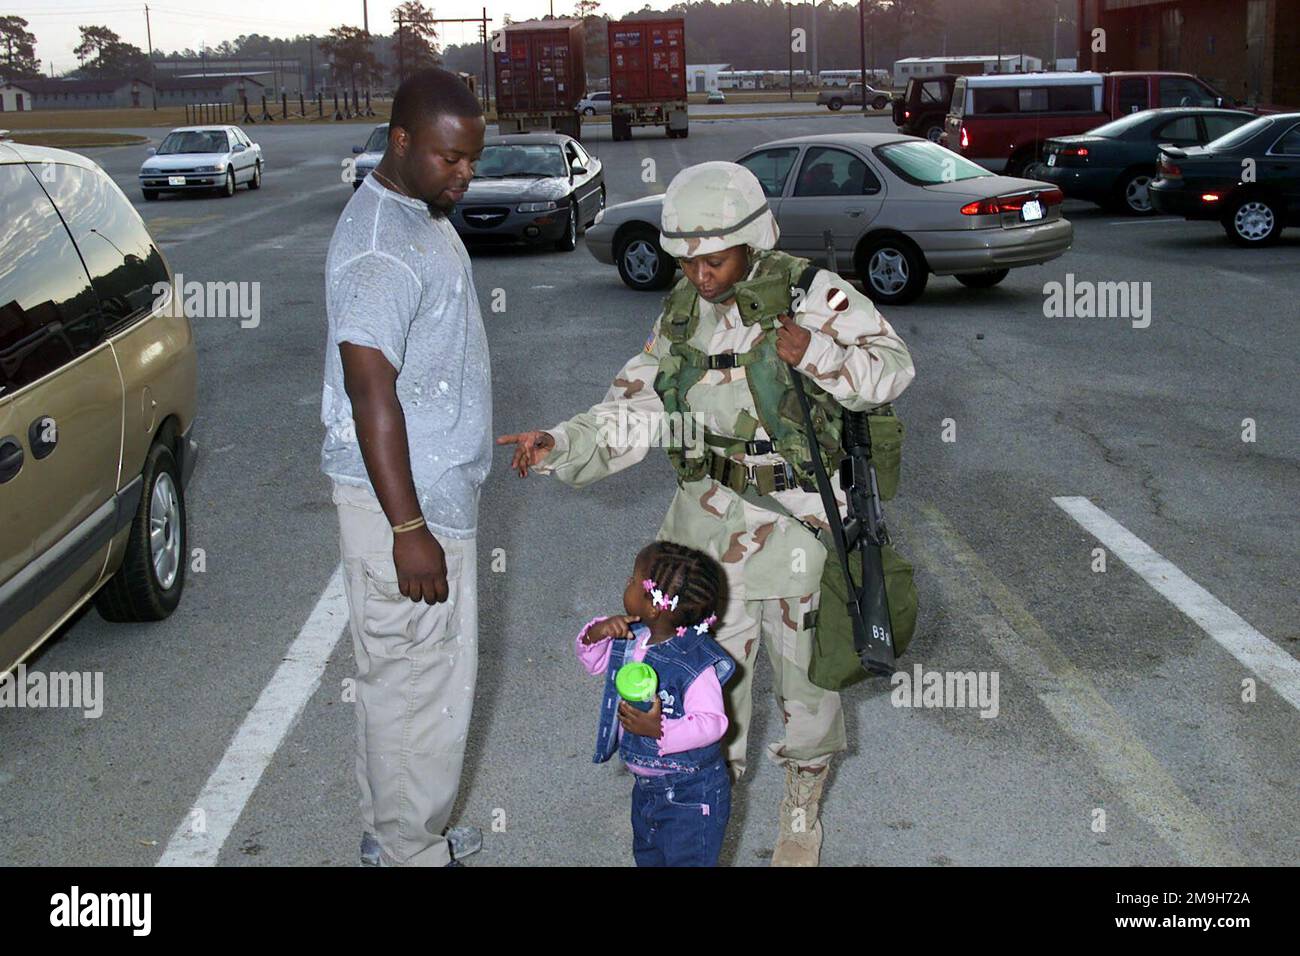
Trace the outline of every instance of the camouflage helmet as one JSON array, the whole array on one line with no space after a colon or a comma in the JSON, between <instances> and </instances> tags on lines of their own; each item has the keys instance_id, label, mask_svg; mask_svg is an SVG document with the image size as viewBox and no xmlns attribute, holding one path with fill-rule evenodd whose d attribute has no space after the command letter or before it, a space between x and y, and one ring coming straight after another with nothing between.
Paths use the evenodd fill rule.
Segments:
<instances>
[{"instance_id":1,"label":"camouflage helmet","mask_svg":"<svg viewBox=\"0 0 1300 956\"><path fill-rule=\"evenodd\" d=\"M779 233L777 222L770 209L760 183L750 170L732 162L712 161L688 167L677 174L667 188L662 206L660 244L665 253L676 258L686 258L718 252L739 245L746 245L756 250L770 250L775 248Z\"/></svg>"}]
</instances>

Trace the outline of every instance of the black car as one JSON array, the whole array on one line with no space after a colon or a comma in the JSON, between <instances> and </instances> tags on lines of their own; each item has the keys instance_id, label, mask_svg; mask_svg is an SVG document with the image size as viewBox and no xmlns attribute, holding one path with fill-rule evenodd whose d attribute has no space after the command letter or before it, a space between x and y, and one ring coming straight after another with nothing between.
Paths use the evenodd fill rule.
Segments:
<instances>
[{"instance_id":1,"label":"black car","mask_svg":"<svg viewBox=\"0 0 1300 956\"><path fill-rule=\"evenodd\" d=\"M551 243L562 252L575 249L578 233L594 222L599 211L604 208L606 195L602 164L571 136L555 133L528 133L488 137L475 170L475 176L449 218L465 243L515 243L538 244Z\"/></svg>"},{"instance_id":2,"label":"black car","mask_svg":"<svg viewBox=\"0 0 1300 956\"><path fill-rule=\"evenodd\" d=\"M1086 200L1133 215L1148 215L1153 211L1147 188L1154 176L1161 143L1179 147L1204 145L1255 119L1254 114L1235 110L1182 107L1146 110L1132 113L1082 134L1049 138L1044 142L1044 161L1033 170L1033 177L1059 186L1067 197Z\"/></svg>"},{"instance_id":3,"label":"black car","mask_svg":"<svg viewBox=\"0 0 1300 956\"><path fill-rule=\"evenodd\" d=\"M1153 207L1159 211L1196 220L1220 220L1229 238L1240 245L1257 246L1275 241L1283 228L1300 224L1300 112L1262 116L1201 147L1162 146L1156 177L1148 188Z\"/></svg>"},{"instance_id":4,"label":"black car","mask_svg":"<svg viewBox=\"0 0 1300 956\"><path fill-rule=\"evenodd\" d=\"M941 74L931 77L914 77L909 80L902 96L893 98L893 120L900 133L925 137L933 142L939 142L951 101L955 82L958 77L954 74Z\"/></svg>"}]
</instances>

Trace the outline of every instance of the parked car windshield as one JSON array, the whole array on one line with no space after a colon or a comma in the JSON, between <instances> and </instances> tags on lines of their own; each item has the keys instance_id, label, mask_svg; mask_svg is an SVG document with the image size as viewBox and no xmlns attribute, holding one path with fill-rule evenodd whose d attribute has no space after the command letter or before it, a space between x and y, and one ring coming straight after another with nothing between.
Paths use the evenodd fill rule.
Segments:
<instances>
[{"instance_id":1,"label":"parked car windshield","mask_svg":"<svg viewBox=\"0 0 1300 956\"><path fill-rule=\"evenodd\" d=\"M385 152L388 138L388 125L383 125L375 129L371 134L364 148L364 152Z\"/></svg>"},{"instance_id":2,"label":"parked car windshield","mask_svg":"<svg viewBox=\"0 0 1300 956\"><path fill-rule=\"evenodd\" d=\"M485 148L476 167L476 178L497 178L539 176L546 177L563 177L569 174L560 145L555 144L540 144L536 145L492 145Z\"/></svg>"},{"instance_id":3,"label":"parked car windshield","mask_svg":"<svg viewBox=\"0 0 1300 956\"><path fill-rule=\"evenodd\" d=\"M1271 124L1271 117L1261 117L1239 127L1235 130L1206 144L1206 150L1225 150L1232 149L1249 141L1262 130Z\"/></svg>"},{"instance_id":4,"label":"parked car windshield","mask_svg":"<svg viewBox=\"0 0 1300 956\"><path fill-rule=\"evenodd\" d=\"M919 185L932 185L994 175L986 169L937 144L927 141L902 141L877 147L875 152L895 173Z\"/></svg>"},{"instance_id":5,"label":"parked car windshield","mask_svg":"<svg viewBox=\"0 0 1300 956\"><path fill-rule=\"evenodd\" d=\"M226 152L228 147L226 133L221 130L204 130L200 131L185 131L168 133L157 150L158 155L189 153L207 153Z\"/></svg>"}]
</instances>

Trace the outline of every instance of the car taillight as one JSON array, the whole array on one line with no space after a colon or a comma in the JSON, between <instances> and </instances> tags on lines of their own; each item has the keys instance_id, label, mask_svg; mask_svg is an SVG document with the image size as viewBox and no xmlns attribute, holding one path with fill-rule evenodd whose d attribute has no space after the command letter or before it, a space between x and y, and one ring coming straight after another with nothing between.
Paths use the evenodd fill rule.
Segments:
<instances>
[{"instance_id":1,"label":"car taillight","mask_svg":"<svg viewBox=\"0 0 1300 956\"><path fill-rule=\"evenodd\" d=\"M962 149L969 149L969 136L966 128L963 124L960 129L960 145Z\"/></svg>"},{"instance_id":2,"label":"car taillight","mask_svg":"<svg viewBox=\"0 0 1300 956\"><path fill-rule=\"evenodd\" d=\"M911 113L908 109L904 111L904 116L905 120L910 119Z\"/></svg>"},{"instance_id":3,"label":"car taillight","mask_svg":"<svg viewBox=\"0 0 1300 956\"><path fill-rule=\"evenodd\" d=\"M961 208L961 213L968 216L983 215L994 215L1019 212L1027 201L1038 200L1044 207L1063 203L1064 195L1060 189L1053 188L1044 190L983 199L968 203Z\"/></svg>"},{"instance_id":4,"label":"car taillight","mask_svg":"<svg viewBox=\"0 0 1300 956\"><path fill-rule=\"evenodd\" d=\"M1181 176L1181 169L1169 160L1168 157L1162 155L1159 164L1159 170L1165 177L1177 177Z\"/></svg>"},{"instance_id":5,"label":"car taillight","mask_svg":"<svg viewBox=\"0 0 1300 956\"><path fill-rule=\"evenodd\" d=\"M1201 195L1201 200L1206 203L1211 203L1220 201L1221 197L1218 193L1205 193Z\"/></svg>"},{"instance_id":6,"label":"car taillight","mask_svg":"<svg viewBox=\"0 0 1300 956\"><path fill-rule=\"evenodd\" d=\"M1089 151L1087 147L1066 147L1059 150L1058 154L1062 156L1085 157L1089 155Z\"/></svg>"}]
</instances>

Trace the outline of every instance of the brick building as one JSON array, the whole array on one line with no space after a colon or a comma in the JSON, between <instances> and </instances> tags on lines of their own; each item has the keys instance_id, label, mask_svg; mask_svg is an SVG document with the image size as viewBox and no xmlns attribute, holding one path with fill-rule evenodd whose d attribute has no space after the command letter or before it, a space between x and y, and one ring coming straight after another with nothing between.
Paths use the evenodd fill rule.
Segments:
<instances>
[{"instance_id":1,"label":"brick building","mask_svg":"<svg viewBox=\"0 0 1300 956\"><path fill-rule=\"evenodd\" d=\"M1252 104L1300 108L1300 0L1078 0L1079 68L1095 70L1169 70L1196 74L1227 94ZM1093 29L1105 30L1105 52L1093 52Z\"/></svg>"}]
</instances>

